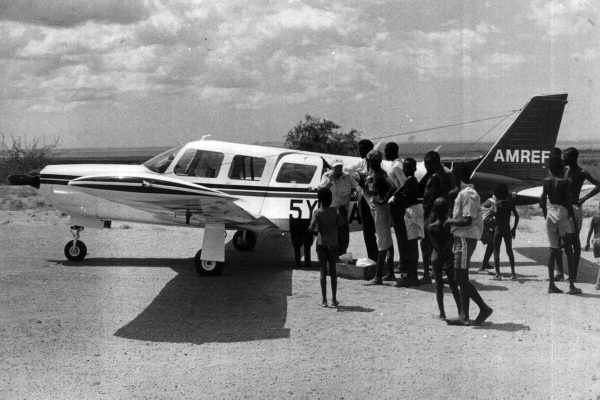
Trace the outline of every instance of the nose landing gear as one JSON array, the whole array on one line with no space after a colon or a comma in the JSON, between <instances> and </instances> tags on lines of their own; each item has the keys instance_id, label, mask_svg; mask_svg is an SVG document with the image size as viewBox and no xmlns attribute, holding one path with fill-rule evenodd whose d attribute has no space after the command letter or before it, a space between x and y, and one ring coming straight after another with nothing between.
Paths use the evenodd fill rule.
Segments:
<instances>
[{"instance_id":1,"label":"nose landing gear","mask_svg":"<svg viewBox=\"0 0 600 400\"><path fill-rule=\"evenodd\" d=\"M74 225L70 227L73 236L73 240L69 241L65 246L64 251L66 258L70 261L82 261L87 254L87 247L83 242L79 240L80 235L80 231L84 230L83 226Z\"/></svg>"}]
</instances>

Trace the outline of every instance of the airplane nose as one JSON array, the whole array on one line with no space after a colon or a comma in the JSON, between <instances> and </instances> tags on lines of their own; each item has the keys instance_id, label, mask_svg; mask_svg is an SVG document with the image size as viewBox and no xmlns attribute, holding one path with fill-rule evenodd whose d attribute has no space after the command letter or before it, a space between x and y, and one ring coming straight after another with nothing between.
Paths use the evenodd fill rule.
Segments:
<instances>
[{"instance_id":1,"label":"airplane nose","mask_svg":"<svg viewBox=\"0 0 600 400\"><path fill-rule=\"evenodd\" d=\"M9 185L16 186L24 186L28 185L39 189L40 185L40 175L33 175L25 174L23 175L12 175L7 178Z\"/></svg>"}]
</instances>

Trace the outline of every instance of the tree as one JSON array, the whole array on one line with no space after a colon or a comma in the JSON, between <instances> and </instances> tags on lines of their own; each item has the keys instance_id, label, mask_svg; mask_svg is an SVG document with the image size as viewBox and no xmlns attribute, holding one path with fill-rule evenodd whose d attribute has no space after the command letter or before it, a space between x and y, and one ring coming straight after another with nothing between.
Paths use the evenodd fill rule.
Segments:
<instances>
[{"instance_id":1,"label":"tree","mask_svg":"<svg viewBox=\"0 0 600 400\"><path fill-rule=\"evenodd\" d=\"M16 174L23 174L34 170L41 169L49 163L52 153L58 145L59 139L55 138L53 143L46 145L41 145L39 139L35 139L30 142L17 137L11 136L11 143L9 144L5 137L4 133L0 133L0 180L3 184L9 175Z\"/></svg>"},{"instance_id":2,"label":"tree","mask_svg":"<svg viewBox=\"0 0 600 400\"><path fill-rule=\"evenodd\" d=\"M307 114L304 121L300 121L294 128L289 131L285 137L285 147L293 149L332 154L343 155L356 155L356 150L360 136L360 132L354 129L347 133L338 130L341 127L332 121L315 118Z\"/></svg>"}]
</instances>

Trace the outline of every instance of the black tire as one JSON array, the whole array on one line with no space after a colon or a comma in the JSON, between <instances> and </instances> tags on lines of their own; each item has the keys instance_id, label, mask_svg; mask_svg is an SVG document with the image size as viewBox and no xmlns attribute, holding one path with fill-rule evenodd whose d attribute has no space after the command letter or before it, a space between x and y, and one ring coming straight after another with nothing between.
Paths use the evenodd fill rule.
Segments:
<instances>
[{"instance_id":1,"label":"black tire","mask_svg":"<svg viewBox=\"0 0 600 400\"><path fill-rule=\"evenodd\" d=\"M220 262L212 261L201 260L201 254L202 250L199 250L196 254L194 258L194 267L197 273L201 276L217 276L222 275L224 268L224 262Z\"/></svg>"},{"instance_id":2,"label":"black tire","mask_svg":"<svg viewBox=\"0 0 600 400\"><path fill-rule=\"evenodd\" d=\"M64 249L64 253L66 257L69 261L73 261L77 262L81 261L86 257L87 253L87 248L85 244L81 241L77 240L74 247L72 241L67 242Z\"/></svg>"},{"instance_id":3,"label":"black tire","mask_svg":"<svg viewBox=\"0 0 600 400\"><path fill-rule=\"evenodd\" d=\"M238 230L234 235L232 241L234 248L240 251L247 252L252 251L255 247L257 243L257 236L254 232L250 231L246 231L246 237L244 241L243 236L243 230Z\"/></svg>"}]
</instances>

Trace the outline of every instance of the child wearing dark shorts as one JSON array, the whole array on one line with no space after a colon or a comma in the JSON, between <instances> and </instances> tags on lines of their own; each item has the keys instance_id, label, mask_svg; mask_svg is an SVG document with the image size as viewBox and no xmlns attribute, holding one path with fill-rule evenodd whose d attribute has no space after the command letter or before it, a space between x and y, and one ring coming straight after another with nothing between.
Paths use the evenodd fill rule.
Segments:
<instances>
[{"instance_id":1,"label":"child wearing dark shorts","mask_svg":"<svg viewBox=\"0 0 600 400\"><path fill-rule=\"evenodd\" d=\"M336 264L338 257L338 230L345 222L334 207L330 207L332 200L332 192L327 188L323 188L318 191L318 198L320 206L313 214L309 228L310 231L317 235L317 245L316 249L320 268L320 283L322 295L322 301L319 306L327 307L326 284L326 278L328 271L331 279L332 299L332 306L338 307L337 294L337 283Z\"/></svg>"}]
</instances>

